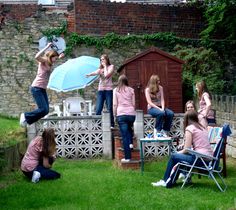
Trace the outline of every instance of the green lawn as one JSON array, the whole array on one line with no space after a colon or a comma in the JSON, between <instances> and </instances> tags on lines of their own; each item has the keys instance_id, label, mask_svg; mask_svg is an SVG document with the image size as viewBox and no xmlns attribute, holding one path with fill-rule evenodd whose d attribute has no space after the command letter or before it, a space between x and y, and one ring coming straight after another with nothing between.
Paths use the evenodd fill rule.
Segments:
<instances>
[{"instance_id":1,"label":"green lawn","mask_svg":"<svg viewBox=\"0 0 236 210\"><path fill-rule=\"evenodd\" d=\"M141 210L145 209L149 210L153 209L189 209L193 210L206 209L236 209L236 159L228 158L227 163L228 176L226 180L228 187L225 193L220 192L212 180L204 176L200 179L196 176L193 177L193 184L186 187L185 189L181 190L179 185L171 189L167 189L162 187L155 187L151 186L151 182L159 180L163 175L166 167L167 159L159 160L155 162L150 162L145 164L145 170L143 175L138 171L124 170L116 168L112 161L104 160L95 160L85 161L58 159L53 167L62 174L62 178L54 181L47 181L43 180L36 184L32 183L24 177L20 171L11 172L0 177L0 209L7 210L25 210L29 209L56 210L84 210L86 209L113 210L117 209L122 210L134 209Z\"/></svg>"},{"instance_id":2,"label":"green lawn","mask_svg":"<svg viewBox=\"0 0 236 210\"><path fill-rule=\"evenodd\" d=\"M14 118L2 116L0 114L0 147L2 147L16 144L16 142L21 141L26 139L25 129L20 127L19 124L19 120L18 118Z\"/></svg>"},{"instance_id":3,"label":"green lawn","mask_svg":"<svg viewBox=\"0 0 236 210\"><path fill-rule=\"evenodd\" d=\"M123 170L116 168L111 160L91 160L86 161L58 159L53 167L62 174L62 178L54 181L41 181L37 184L33 184L23 176L20 170L0 175L0 210L26 210L31 209L54 210L112 210L124 210L135 209L139 210L180 209L202 210L209 209L225 209L236 210L236 159L227 158L227 168L228 176L226 180L228 188L224 194L220 192L213 181L205 177L198 179L197 176L193 177L193 184L181 190L179 185L172 189L152 187L150 182L157 181L162 178L166 167L167 158L153 162L145 163L145 170L143 176L139 171ZM25 138L25 130L19 127L18 119L14 118L0 117L0 146L4 146L12 144Z\"/></svg>"}]
</instances>

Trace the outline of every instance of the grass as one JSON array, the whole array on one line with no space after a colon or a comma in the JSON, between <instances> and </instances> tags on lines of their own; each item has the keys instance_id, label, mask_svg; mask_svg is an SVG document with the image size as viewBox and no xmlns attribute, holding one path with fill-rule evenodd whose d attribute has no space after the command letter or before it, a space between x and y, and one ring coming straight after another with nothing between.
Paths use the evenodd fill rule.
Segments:
<instances>
[{"instance_id":1,"label":"grass","mask_svg":"<svg viewBox=\"0 0 236 210\"><path fill-rule=\"evenodd\" d=\"M179 185L171 189L167 189L162 187L152 187L151 182L156 181L162 178L166 167L167 159L145 163L145 170L143 175L138 171L124 170L114 167L113 162L109 160L89 160L85 161L74 160L58 159L53 168L62 174L61 179L50 181L41 180L38 184L34 184L27 180L20 171L11 172L0 177L0 209L8 210L24 210L31 209L54 210L74 209L79 210L91 209L92 210L129 210L176 209L232 209L236 209L236 160L228 157L227 164L228 177L225 179L228 187L225 193L220 192L212 180L204 176L200 179L196 176L193 177L193 184L181 190Z\"/></svg>"},{"instance_id":2,"label":"grass","mask_svg":"<svg viewBox=\"0 0 236 210\"><path fill-rule=\"evenodd\" d=\"M162 178L166 167L167 159L165 158L161 160L145 163L145 170L143 176L139 171L123 170L116 168L111 160L74 160L58 159L53 168L62 174L62 178L54 181L47 181L43 180L36 184L32 183L18 170L0 175L0 209L5 210L26 210L30 209L49 210L112 210L129 210L189 209L193 210L218 209L224 210L225 209L236 210L236 159L230 158L227 159L227 168L228 176L226 180L228 188L224 194L220 192L213 181L205 177L199 179L194 175L192 184L181 190L179 185L171 189L152 187L150 183L158 180ZM10 145L25 139L25 130L19 127L18 119L0 116L0 147Z\"/></svg>"},{"instance_id":3,"label":"grass","mask_svg":"<svg viewBox=\"0 0 236 210\"><path fill-rule=\"evenodd\" d=\"M17 118L8 117L0 115L0 147L4 147L16 144L18 142L26 139L25 130L19 126L19 119Z\"/></svg>"}]
</instances>

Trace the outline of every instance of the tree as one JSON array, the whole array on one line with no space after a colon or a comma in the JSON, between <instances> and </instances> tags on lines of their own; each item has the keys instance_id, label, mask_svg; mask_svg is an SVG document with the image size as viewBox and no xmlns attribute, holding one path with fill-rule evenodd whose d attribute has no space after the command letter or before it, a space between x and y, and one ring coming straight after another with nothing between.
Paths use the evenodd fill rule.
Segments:
<instances>
[{"instance_id":1,"label":"tree","mask_svg":"<svg viewBox=\"0 0 236 210\"><path fill-rule=\"evenodd\" d=\"M230 41L232 41L235 45L236 41L236 1L234 0L205 0L203 4L204 4L206 11L205 9L204 15L207 21L207 26L205 30L203 30L201 34L203 39L208 39L216 37L214 36L219 36L223 39Z\"/></svg>"}]
</instances>

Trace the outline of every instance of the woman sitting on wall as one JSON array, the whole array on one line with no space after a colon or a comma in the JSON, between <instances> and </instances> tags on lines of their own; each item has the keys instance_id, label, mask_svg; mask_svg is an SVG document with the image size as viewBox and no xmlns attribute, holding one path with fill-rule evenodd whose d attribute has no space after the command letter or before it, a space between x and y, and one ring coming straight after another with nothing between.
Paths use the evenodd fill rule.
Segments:
<instances>
[{"instance_id":1,"label":"woman sitting on wall","mask_svg":"<svg viewBox=\"0 0 236 210\"><path fill-rule=\"evenodd\" d=\"M155 127L156 131L156 135L159 136L167 137L171 127L173 118L175 113L171 110L165 107L165 103L164 96L163 88L160 84L160 80L158 75L152 75L145 90L145 94L148 105L148 114L149 114L156 118L156 123Z\"/></svg>"}]
</instances>

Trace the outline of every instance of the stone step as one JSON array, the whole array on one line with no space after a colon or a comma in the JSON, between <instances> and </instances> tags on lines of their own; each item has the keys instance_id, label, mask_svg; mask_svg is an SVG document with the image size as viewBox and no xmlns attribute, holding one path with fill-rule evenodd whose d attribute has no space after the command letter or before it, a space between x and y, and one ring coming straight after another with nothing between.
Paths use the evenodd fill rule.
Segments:
<instances>
[{"instance_id":1,"label":"stone step","mask_svg":"<svg viewBox=\"0 0 236 210\"><path fill-rule=\"evenodd\" d=\"M115 148L123 147L122 138L117 136L115 136L114 140L115 138ZM135 136L133 139L133 144L134 148L137 148L137 140Z\"/></svg>"},{"instance_id":2,"label":"stone step","mask_svg":"<svg viewBox=\"0 0 236 210\"><path fill-rule=\"evenodd\" d=\"M134 148L131 151L131 161L126 163L122 163L121 160L122 159L124 158L124 152L122 140L119 129L117 127L113 130L114 140L114 146L115 158L114 162L117 167L124 169L133 169L135 170L140 169L140 151L137 147L137 140L135 136L133 139L133 144Z\"/></svg>"},{"instance_id":3,"label":"stone step","mask_svg":"<svg viewBox=\"0 0 236 210\"><path fill-rule=\"evenodd\" d=\"M114 160L114 162L115 166L116 166L123 169L127 169L138 170L140 169L141 161L139 160L131 160L130 162L126 163L122 163L122 162L118 160Z\"/></svg>"},{"instance_id":4,"label":"stone step","mask_svg":"<svg viewBox=\"0 0 236 210\"><path fill-rule=\"evenodd\" d=\"M124 149L120 147L121 148L116 148L115 153L115 158L116 160L120 160L124 158ZM140 160L140 150L136 148L135 147L132 151L131 149L131 159L134 160Z\"/></svg>"}]
</instances>

